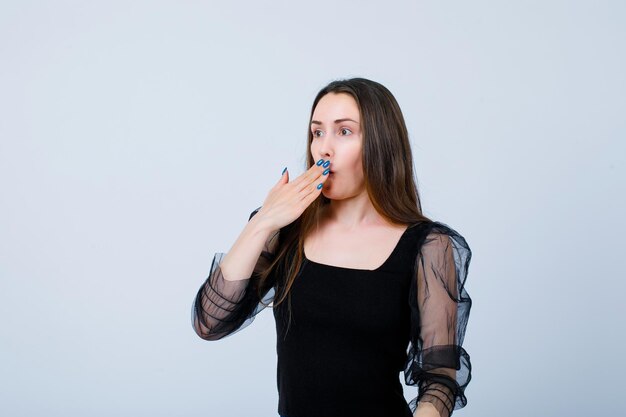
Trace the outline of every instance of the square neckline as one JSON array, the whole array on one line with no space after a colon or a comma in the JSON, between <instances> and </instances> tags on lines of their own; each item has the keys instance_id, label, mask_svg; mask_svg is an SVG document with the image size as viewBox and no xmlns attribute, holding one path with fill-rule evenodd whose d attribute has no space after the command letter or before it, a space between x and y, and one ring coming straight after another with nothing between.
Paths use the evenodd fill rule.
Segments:
<instances>
[{"instance_id":1,"label":"square neckline","mask_svg":"<svg viewBox=\"0 0 626 417\"><path fill-rule=\"evenodd\" d=\"M404 231L396 243L393 249L381 265L374 269L368 269L354 268L342 266L326 264L314 261L308 258L305 252L304 247L302 252L304 260L311 264L326 268L333 269L338 269L346 271L362 272L366 272L371 273L380 271L384 267L389 263L398 250L402 241L403 241L408 234L409 230L415 225L410 224Z\"/></svg>"}]
</instances>

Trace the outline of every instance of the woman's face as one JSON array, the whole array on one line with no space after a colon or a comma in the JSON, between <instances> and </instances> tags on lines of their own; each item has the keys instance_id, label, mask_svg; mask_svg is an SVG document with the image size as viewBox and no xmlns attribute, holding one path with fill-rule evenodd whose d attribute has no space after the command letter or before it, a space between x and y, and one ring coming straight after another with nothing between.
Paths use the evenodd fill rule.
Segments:
<instances>
[{"instance_id":1,"label":"woman's face","mask_svg":"<svg viewBox=\"0 0 626 417\"><path fill-rule=\"evenodd\" d=\"M353 97L346 93L329 93L322 97L315 108L312 118L310 127L313 137L310 148L312 156L316 163L319 159L329 160L330 176L324 183L322 192L326 198L337 200L356 196L365 191L362 161L362 136L359 107Z\"/></svg>"}]
</instances>

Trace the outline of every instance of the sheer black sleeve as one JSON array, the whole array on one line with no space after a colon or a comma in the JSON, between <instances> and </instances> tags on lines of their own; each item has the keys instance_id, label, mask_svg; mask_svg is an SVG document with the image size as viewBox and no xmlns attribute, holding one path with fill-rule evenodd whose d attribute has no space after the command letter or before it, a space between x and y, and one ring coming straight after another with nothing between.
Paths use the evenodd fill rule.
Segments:
<instances>
[{"instance_id":1,"label":"sheer black sleeve","mask_svg":"<svg viewBox=\"0 0 626 417\"><path fill-rule=\"evenodd\" d=\"M249 325L258 313L264 309L266 305L273 301L275 291L272 281L268 280L264 283L261 298L259 298L257 290L260 284L259 272L271 264L274 256L270 248L275 247L274 242L279 232L275 232L266 242L258 260L250 277L242 280L231 281L223 278L220 266L225 253L215 253L208 276L198 291L192 305L191 317L194 330L204 340L218 340L236 333ZM258 211L260 207L251 212L248 222Z\"/></svg>"},{"instance_id":2,"label":"sheer black sleeve","mask_svg":"<svg viewBox=\"0 0 626 417\"><path fill-rule=\"evenodd\" d=\"M472 301L464 288L471 256L471 251L465 239L458 233L443 223L434 222L418 252L415 263L415 278L412 282L409 303L411 307L411 340L404 372L406 385L418 386L418 395L408 404L414 414L419 402L426 401L434 405L441 417L449 417L455 409L459 409L465 406L467 402L464 391L471 378L471 365L469 356L462 346Z\"/></svg>"}]
</instances>

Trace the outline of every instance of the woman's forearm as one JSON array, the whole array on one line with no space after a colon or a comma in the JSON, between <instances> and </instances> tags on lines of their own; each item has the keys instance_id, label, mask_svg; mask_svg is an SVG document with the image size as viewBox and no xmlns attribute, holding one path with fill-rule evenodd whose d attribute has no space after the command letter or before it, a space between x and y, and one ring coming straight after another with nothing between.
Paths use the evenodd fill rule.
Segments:
<instances>
[{"instance_id":1,"label":"woman's forearm","mask_svg":"<svg viewBox=\"0 0 626 417\"><path fill-rule=\"evenodd\" d=\"M439 413L435 407L434 406L434 405L429 402L419 402L415 412L414 417L440 417Z\"/></svg>"}]
</instances>

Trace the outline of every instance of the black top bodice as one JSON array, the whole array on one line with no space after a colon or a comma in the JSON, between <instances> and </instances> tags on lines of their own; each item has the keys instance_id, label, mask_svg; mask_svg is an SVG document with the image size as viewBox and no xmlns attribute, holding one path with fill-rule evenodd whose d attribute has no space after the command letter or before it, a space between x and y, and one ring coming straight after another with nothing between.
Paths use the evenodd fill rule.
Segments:
<instances>
[{"instance_id":1,"label":"black top bodice","mask_svg":"<svg viewBox=\"0 0 626 417\"><path fill-rule=\"evenodd\" d=\"M410 334L410 306L408 300L416 249L419 239L423 238L424 225L408 227L385 262L374 270L356 269L322 264L306 259L291 289L291 323L289 315L287 299L273 310L276 321L278 362L277 383L279 394L279 414L298 417L329 417L368 416L411 417L411 411L404 397L399 376L405 365Z\"/></svg>"}]
</instances>

